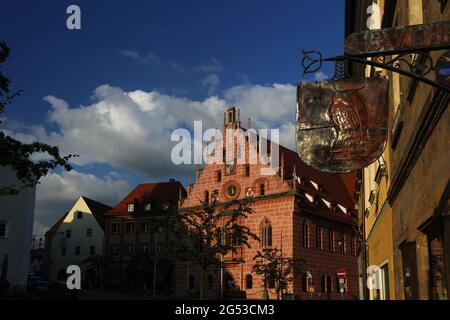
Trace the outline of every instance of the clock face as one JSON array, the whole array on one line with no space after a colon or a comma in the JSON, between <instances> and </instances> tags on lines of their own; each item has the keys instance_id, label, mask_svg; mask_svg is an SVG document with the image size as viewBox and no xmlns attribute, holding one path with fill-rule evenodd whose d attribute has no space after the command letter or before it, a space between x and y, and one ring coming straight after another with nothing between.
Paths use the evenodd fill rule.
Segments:
<instances>
[{"instance_id":1,"label":"clock face","mask_svg":"<svg viewBox=\"0 0 450 320\"><path fill-rule=\"evenodd\" d=\"M237 187L234 185L232 185L228 187L228 194L231 196L235 196L237 192Z\"/></svg>"}]
</instances>

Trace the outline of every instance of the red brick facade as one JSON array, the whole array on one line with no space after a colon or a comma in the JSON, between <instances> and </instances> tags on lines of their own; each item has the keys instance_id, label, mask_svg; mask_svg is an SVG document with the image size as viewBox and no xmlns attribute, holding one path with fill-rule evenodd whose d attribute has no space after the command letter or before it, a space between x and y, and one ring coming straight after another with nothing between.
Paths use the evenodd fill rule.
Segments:
<instances>
[{"instance_id":1,"label":"red brick facade","mask_svg":"<svg viewBox=\"0 0 450 320\"><path fill-rule=\"evenodd\" d=\"M343 299L357 299L359 290L357 266L357 243L354 231L356 227L356 215L353 198L355 176L353 174L339 175L328 174L317 171L305 165L295 152L279 146L280 168L275 175L261 175L262 164L235 164L231 174L227 174L225 164L208 164L202 169L197 170L195 183L188 186L188 197L181 202L180 210L195 209L217 189L219 203L253 194L252 211L244 223L261 238L262 225L270 225L272 230L271 245L282 250L283 256L303 259L305 266L313 275L312 284L305 289L305 272L295 272L287 292L293 293L296 299L341 299L335 272L341 267L347 271L346 291L343 295ZM211 270L208 295L212 298L221 296L221 278L223 280L223 291L234 289L245 291L247 298L258 299L262 296L262 278L251 272L254 264L253 257L263 247L260 242L252 240L249 248L240 248L239 253L224 257L225 265L222 278L220 270ZM184 295L198 291L198 274L194 265L180 262L177 266L175 287L177 295ZM230 108L224 128L240 128L239 116L234 108ZM275 289L269 288L270 297L275 297ZM248 163L248 143L246 142L246 163ZM230 186L234 186L234 194L230 196ZM321 235L316 242L316 233Z\"/></svg>"}]
</instances>

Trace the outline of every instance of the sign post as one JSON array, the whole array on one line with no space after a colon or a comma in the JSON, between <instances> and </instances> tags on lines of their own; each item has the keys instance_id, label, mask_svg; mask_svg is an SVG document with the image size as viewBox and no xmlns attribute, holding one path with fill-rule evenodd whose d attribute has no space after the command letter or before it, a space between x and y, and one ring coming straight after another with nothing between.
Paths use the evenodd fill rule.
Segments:
<instances>
[{"instance_id":1,"label":"sign post","mask_svg":"<svg viewBox=\"0 0 450 320\"><path fill-rule=\"evenodd\" d=\"M344 289L345 285L346 277L347 277L345 269L341 268L337 270L337 276L339 279L339 289L341 297L341 300L343 300Z\"/></svg>"}]
</instances>

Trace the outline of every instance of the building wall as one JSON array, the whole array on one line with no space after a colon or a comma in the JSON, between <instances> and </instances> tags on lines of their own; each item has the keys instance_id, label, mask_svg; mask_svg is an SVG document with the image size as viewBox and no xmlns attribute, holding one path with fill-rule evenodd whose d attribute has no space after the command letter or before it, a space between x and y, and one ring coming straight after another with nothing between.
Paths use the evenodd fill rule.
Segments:
<instances>
[{"instance_id":1,"label":"building wall","mask_svg":"<svg viewBox=\"0 0 450 320\"><path fill-rule=\"evenodd\" d=\"M8 255L8 271L7 278L11 286L17 287L22 289L26 288L28 271L30 262L30 254L32 233L34 217L35 195L35 188L29 188L22 191L17 195L5 196L0 196L0 221L6 221L8 226L7 238L0 238L0 269L5 255ZM14 172L8 168L0 167L0 177L1 185L18 185L19 181L16 177Z\"/></svg>"},{"instance_id":2,"label":"building wall","mask_svg":"<svg viewBox=\"0 0 450 320\"><path fill-rule=\"evenodd\" d=\"M402 264L402 254L399 246L404 242L415 242L417 270L418 292L417 299L429 299L429 261L426 235L418 230L419 226L433 215L450 176L448 168L450 144L448 139L450 114L447 108L437 124L412 169L403 187L392 205L393 213L393 244L396 269L396 295L400 298L405 298L404 289L405 285ZM411 148L418 147L411 144L413 138L417 132L424 112L429 105L429 100L435 91L425 84L419 84L412 100L407 100L408 87L411 80L401 77L400 84L401 100L400 105L404 127L397 147L393 154L391 166L394 174L403 166L405 157ZM410 0L401 9L397 3L399 12L397 16L398 24L416 24L450 20L450 7L448 3L443 13L440 12L440 3L436 1L422 0ZM443 51L430 54L435 60Z\"/></svg>"},{"instance_id":3,"label":"building wall","mask_svg":"<svg viewBox=\"0 0 450 320\"><path fill-rule=\"evenodd\" d=\"M416 89L412 89L413 79L383 70L381 74L390 78L388 130L388 139L386 148L380 162L386 164L386 176L378 183L373 181L380 163L376 162L363 170L363 176L360 215L365 224L365 238L367 242L367 265L378 265L387 261L389 265L391 299L405 299L405 286L411 289L410 281L406 284L405 273L411 274L417 292L413 292L412 299L430 299L430 261L427 235L419 230L423 224L432 218L444 193L449 180L449 110L445 109L438 122L432 125L428 124L429 138L420 144L413 144L414 138L419 137L419 130L424 122L431 102L436 90L426 84L418 82ZM393 24L381 26L386 27L421 24L450 20L450 4L441 10L442 1L424 0L396 0L396 7L389 12L384 12L384 1L376 1L381 7L382 19L389 14L393 15ZM359 7L354 1L347 1L347 7L355 9L352 15L347 15L347 24L360 26L354 31L359 32L365 31L367 27L360 23L361 17L367 17L366 11L368 3ZM396 120L404 123L397 145L393 147L393 130ZM444 51L438 51L430 54L435 62ZM400 174L409 171L403 184L399 179ZM373 203L368 202L372 189L376 196ZM415 267L405 271L404 260ZM367 77L370 73L371 68L365 68L364 72ZM411 155L421 153L411 162ZM434 75L432 71L427 77L434 80ZM394 190L399 190L396 196ZM446 255L450 254L448 247ZM358 75L362 75L360 69Z\"/></svg>"},{"instance_id":4,"label":"building wall","mask_svg":"<svg viewBox=\"0 0 450 320\"><path fill-rule=\"evenodd\" d=\"M103 240L104 232L94 216L81 196L71 209L58 229L52 237L50 249L51 250L50 259L49 281L56 281L58 278L58 273L61 270L65 271L69 265L76 265L80 266L82 273L82 279L85 279L87 264L82 262L91 256L90 251L90 246L95 246L95 255L102 255L103 251ZM66 247L66 255L62 256L62 246L63 242ZM77 213L80 210L83 214L83 219L77 219ZM87 229L92 228L92 236L87 238ZM80 255L75 255L75 247L80 246ZM66 234L66 230L71 230L71 237L67 239Z\"/></svg>"},{"instance_id":5,"label":"building wall","mask_svg":"<svg viewBox=\"0 0 450 320\"><path fill-rule=\"evenodd\" d=\"M252 211L242 223L262 239L262 223L266 220L272 227L272 247L282 249L283 257L304 261L302 270L294 271L293 280L290 284L287 291L294 294L297 299L340 299L341 295L337 292L336 271L340 268L344 268L347 272L347 291L343 294L343 299L358 299L358 276L356 252L351 256L350 249L351 236L355 233L353 220L348 216L340 220L339 214L334 212L327 215L305 210L308 206L302 202L307 201L305 197L298 193L297 184L293 182L292 178L285 178L283 160L280 160L281 169L279 173L270 175L261 175L262 164L250 164L250 175L246 176L246 164L235 164L234 174L226 175L226 164L209 164L197 171L195 183L188 187L188 196L182 204L181 210L201 210L201 201L205 200L206 191L211 196L214 190L218 190L218 205L229 200L245 198L250 187L253 192L253 200L249 205ZM243 247L238 249L238 254L230 254L224 257L225 264L224 274L228 273L234 281L235 289L246 291L247 298L256 299L261 298L263 293L263 282L261 277L251 272L255 262L253 258L259 250L264 249L259 241L249 240L250 248ZM316 250L315 245L314 228L317 224L327 230L331 229L344 233L347 247L347 253L343 254L328 251L328 236L324 236L324 250ZM178 295L186 294L189 290L189 275L196 275L198 270L194 263L177 265L176 284L176 290ZM315 293L303 292L303 285L305 268L311 269L315 278L314 283ZM213 289L209 291L208 296L213 297L219 296L221 278L219 269L212 268L210 273L214 280ZM333 287L332 293L320 293L320 278L324 273L332 277ZM310 226L308 238L311 244L309 248L302 248L302 225L305 220ZM230 185L237 185L237 195L231 197L226 193ZM245 279L248 275L252 275L253 283L252 288L247 288ZM269 296L274 299L276 295L274 288L269 288ZM245 145L246 162L248 165L248 144ZM260 184L264 185L265 195L260 194ZM218 172L221 172L221 181L218 181ZM198 286L191 291L199 290ZM235 160L237 150L235 146ZM302 177L302 172L297 173Z\"/></svg>"}]
</instances>

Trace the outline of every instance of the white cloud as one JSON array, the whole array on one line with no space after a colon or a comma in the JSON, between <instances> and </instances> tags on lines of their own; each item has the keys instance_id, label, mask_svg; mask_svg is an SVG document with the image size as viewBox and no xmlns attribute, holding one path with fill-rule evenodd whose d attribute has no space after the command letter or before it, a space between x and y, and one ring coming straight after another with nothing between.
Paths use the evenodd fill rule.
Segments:
<instances>
[{"instance_id":1,"label":"white cloud","mask_svg":"<svg viewBox=\"0 0 450 320\"><path fill-rule=\"evenodd\" d=\"M215 93L217 88L220 83L220 79L218 75L213 73L203 79L201 82L202 85L207 88L208 92L208 95L211 95Z\"/></svg>"},{"instance_id":2,"label":"white cloud","mask_svg":"<svg viewBox=\"0 0 450 320\"><path fill-rule=\"evenodd\" d=\"M60 173L51 173L41 179L41 183L37 185L34 234L43 234L64 214L70 209L78 198L82 195L108 205L113 206L130 191L130 187L126 181L116 177L111 177L99 178L91 174L87 174L72 170L73 171Z\"/></svg>"},{"instance_id":3,"label":"white cloud","mask_svg":"<svg viewBox=\"0 0 450 320\"><path fill-rule=\"evenodd\" d=\"M223 71L223 65L219 60L214 57L212 57L210 61L210 62L204 64L198 65L199 66L195 67L195 70L207 73L217 73Z\"/></svg>"},{"instance_id":4,"label":"white cloud","mask_svg":"<svg viewBox=\"0 0 450 320\"><path fill-rule=\"evenodd\" d=\"M192 132L194 120L203 120L203 130L210 128L222 128L223 112L229 107L234 105L241 109L241 124L246 127L248 117L252 118L253 128L280 128L281 143L289 147L294 148L295 116L295 86L288 84L276 84L264 86L247 84L233 87L224 92L224 98L210 97L201 101L162 94L157 91L146 91L138 90L127 92L119 88L106 85L99 86L94 92L92 105L73 107L63 100L50 95L44 98L51 106L48 118L56 129L52 132L41 126L30 127L28 132L21 131L11 132L15 136L29 141L38 140L59 146L62 154L79 154L78 158L73 158L73 163L80 166L97 163L110 165L116 168L125 168L153 180L190 173L192 168L186 165L178 166L172 164L170 157L171 149L176 144L170 141L171 132L177 128L187 128ZM218 82L211 81L210 86Z\"/></svg>"},{"instance_id":5,"label":"white cloud","mask_svg":"<svg viewBox=\"0 0 450 320\"><path fill-rule=\"evenodd\" d=\"M126 49L120 51L119 54L125 57L136 61L141 64L157 65L161 65L160 58L154 53L150 53L146 55L142 55L138 53L139 52L132 50Z\"/></svg>"},{"instance_id":6,"label":"white cloud","mask_svg":"<svg viewBox=\"0 0 450 320\"><path fill-rule=\"evenodd\" d=\"M319 72L314 73L314 80L316 81L320 81L324 80L328 78L328 75L324 73L319 71Z\"/></svg>"},{"instance_id":7,"label":"white cloud","mask_svg":"<svg viewBox=\"0 0 450 320\"><path fill-rule=\"evenodd\" d=\"M244 84L224 90L223 98L212 97L202 100L192 100L152 91L137 90L128 92L116 87L102 85L95 89L92 104L85 106L71 106L68 102L53 96L43 98L52 106L47 115L55 130L47 130L42 126L34 126L25 131L23 127L8 127L8 133L19 139L30 142L36 140L59 146L62 154L75 153L81 157L73 159L73 163L81 166L99 163L129 170L142 175L144 180L156 181L162 178L192 173L192 166L172 164L170 157L171 149L176 144L170 141L171 132L177 128L186 128L192 132L195 120L203 120L203 130L210 128L222 128L223 112L229 107L235 105L241 110L242 125L246 128L248 116L252 118L252 126L256 128L280 128L280 143L295 150L295 86L288 84L258 85ZM42 179L37 191L36 222L36 232L41 232L72 206L75 200L82 194L90 198L113 205L133 187L128 185L126 181L113 171L105 177L100 177L75 171L60 174L52 173Z\"/></svg>"},{"instance_id":8,"label":"white cloud","mask_svg":"<svg viewBox=\"0 0 450 320\"><path fill-rule=\"evenodd\" d=\"M122 56L133 59L138 60L140 57L139 53L135 52L137 51L129 50L122 50L119 52Z\"/></svg>"},{"instance_id":9,"label":"white cloud","mask_svg":"<svg viewBox=\"0 0 450 320\"><path fill-rule=\"evenodd\" d=\"M168 62L169 67L173 69L175 71L182 73L185 71L183 67L179 64L175 62L171 61Z\"/></svg>"}]
</instances>

